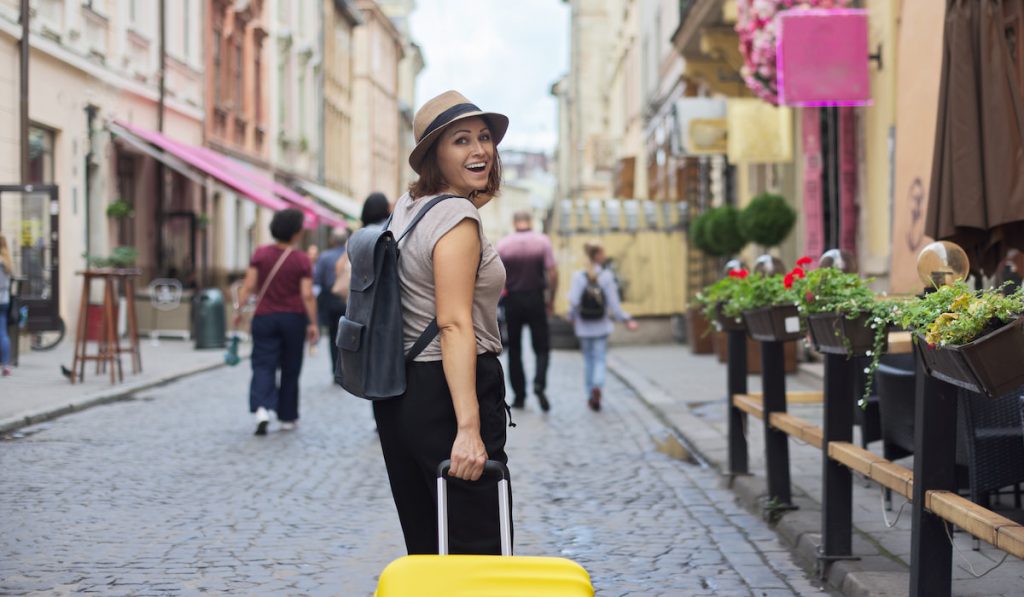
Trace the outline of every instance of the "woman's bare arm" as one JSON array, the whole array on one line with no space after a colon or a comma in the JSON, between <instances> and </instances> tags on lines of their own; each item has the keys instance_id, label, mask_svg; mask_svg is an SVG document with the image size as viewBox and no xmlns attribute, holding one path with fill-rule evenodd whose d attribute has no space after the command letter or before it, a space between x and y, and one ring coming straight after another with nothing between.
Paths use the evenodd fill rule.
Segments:
<instances>
[{"instance_id":1,"label":"woman's bare arm","mask_svg":"<svg viewBox=\"0 0 1024 597\"><path fill-rule=\"evenodd\" d=\"M450 474L454 477L469 480L479 479L488 456L480 434L479 404L476 393L476 355L477 347L472 317L473 300L481 247L477 222L471 219L464 219L436 243L433 252L436 311L441 344L443 370L452 396L458 427L451 454L452 464Z\"/></svg>"}]
</instances>

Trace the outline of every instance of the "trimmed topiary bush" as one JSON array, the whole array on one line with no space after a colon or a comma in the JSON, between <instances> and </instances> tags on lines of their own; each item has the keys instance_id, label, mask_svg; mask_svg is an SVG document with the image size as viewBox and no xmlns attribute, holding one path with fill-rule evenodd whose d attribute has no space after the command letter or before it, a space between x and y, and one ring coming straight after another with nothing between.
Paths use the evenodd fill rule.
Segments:
<instances>
[{"instance_id":1,"label":"trimmed topiary bush","mask_svg":"<svg viewBox=\"0 0 1024 597\"><path fill-rule=\"evenodd\" d=\"M707 212L707 220L704 226L705 243L711 248L711 254L723 257L737 254L747 243L746 238L741 231L738 224L739 212L734 206L721 206Z\"/></svg>"},{"instance_id":2,"label":"trimmed topiary bush","mask_svg":"<svg viewBox=\"0 0 1024 597\"><path fill-rule=\"evenodd\" d=\"M751 242L757 243L765 247L773 247L779 245L791 232L795 223L797 215L795 210L790 206L782 196L768 193L763 193L754 197L746 208L739 214L738 223L741 234Z\"/></svg>"},{"instance_id":3,"label":"trimmed topiary bush","mask_svg":"<svg viewBox=\"0 0 1024 597\"><path fill-rule=\"evenodd\" d=\"M703 252L708 253L713 253L707 242L706 227L709 212L705 211L691 220L689 228L689 236L694 246Z\"/></svg>"}]
</instances>

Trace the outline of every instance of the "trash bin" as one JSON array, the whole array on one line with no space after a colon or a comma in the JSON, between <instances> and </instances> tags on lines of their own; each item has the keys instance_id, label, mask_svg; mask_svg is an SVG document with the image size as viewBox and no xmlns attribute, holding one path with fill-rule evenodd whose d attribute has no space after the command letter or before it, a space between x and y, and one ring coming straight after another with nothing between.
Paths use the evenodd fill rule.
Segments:
<instances>
[{"instance_id":1,"label":"trash bin","mask_svg":"<svg viewBox=\"0 0 1024 597\"><path fill-rule=\"evenodd\" d=\"M193 298L193 336L196 349L217 348L224 348L226 344L226 314L223 293L217 288L208 288L197 292Z\"/></svg>"}]
</instances>

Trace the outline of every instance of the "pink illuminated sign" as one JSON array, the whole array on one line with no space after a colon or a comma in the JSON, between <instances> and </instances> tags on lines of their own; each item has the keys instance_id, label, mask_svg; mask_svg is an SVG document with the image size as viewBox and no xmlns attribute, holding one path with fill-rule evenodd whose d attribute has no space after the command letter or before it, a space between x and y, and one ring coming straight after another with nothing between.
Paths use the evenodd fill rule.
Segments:
<instances>
[{"instance_id":1,"label":"pink illuminated sign","mask_svg":"<svg viewBox=\"0 0 1024 597\"><path fill-rule=\"evenodd\" d=\"M777 16L777 76L779 104L791 106L851 106L871 104L868 67L868 27L866 11L859 9L810 9L785 11Z\"/></svg>"}]
</instances>

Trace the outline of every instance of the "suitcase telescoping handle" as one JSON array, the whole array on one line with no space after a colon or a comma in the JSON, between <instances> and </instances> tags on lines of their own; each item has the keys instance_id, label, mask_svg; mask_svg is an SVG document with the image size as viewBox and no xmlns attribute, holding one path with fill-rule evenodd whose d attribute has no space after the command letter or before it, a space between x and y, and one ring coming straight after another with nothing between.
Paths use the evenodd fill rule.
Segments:
<instances>
[{"instance_id":1,"label":"suitcase telescoping handle","mask_svg":"<svg viewBox=\"0 0 1024 597\"><path fill-rule=\"evenodd\" d=\"M484 473L490 472L499 474L501 478L498 483L499 522L501 549L502 555L512 555L511 534L511 510L509 486L509 474L507 466L499 461L487 460L484 467ZM438 502L438 523L439 555L447 555L449 550L448 531L447 498L447 483L446 478L451 466L451 461L447 459L439 463L437 480Z\"/></svg>"}]
</instances>

